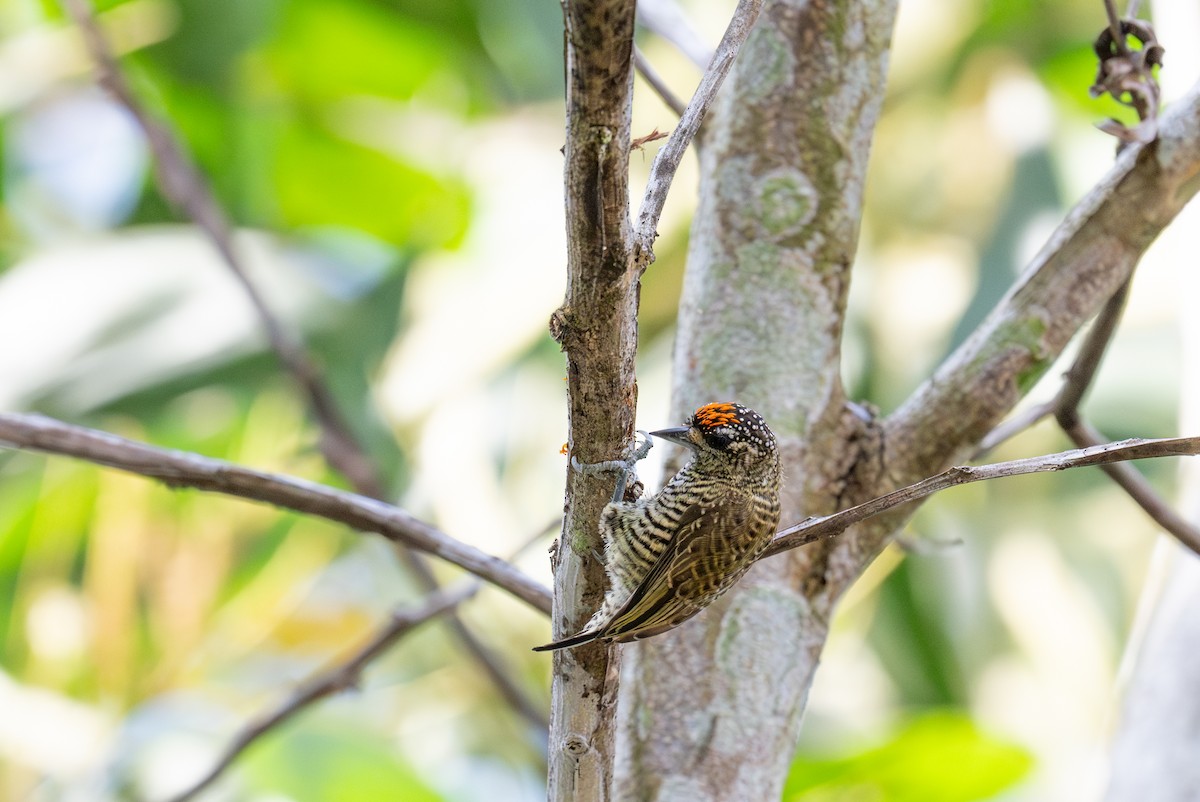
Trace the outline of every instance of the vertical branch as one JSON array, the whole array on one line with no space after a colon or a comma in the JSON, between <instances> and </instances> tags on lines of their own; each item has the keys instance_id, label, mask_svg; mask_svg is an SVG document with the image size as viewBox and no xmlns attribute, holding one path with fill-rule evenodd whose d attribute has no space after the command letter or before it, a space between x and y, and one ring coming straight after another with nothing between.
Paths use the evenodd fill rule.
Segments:
<instances>
[{"instance_id":1,"label":"vertical branch","mask_svg":"<svg viewBox=\"0 0 1200 802\"><path fill-rule=\"evenodd\" d=\"M584 464L622 457L634 436L637 285L632 267L628 191L628 169L633 71L634 0L564 0L567 122L564 176L568 258L566 298L551 320L551 332L567 355L569 452ZM607 800L611 779L616 670L611 646L593 645L554 654L550 743L549 799L554 800ZM613 487L612 479L568 470L565 522L554 560L554 636L575 632L599 605L605 586L604 566L594 556L600 547L597 521Z\"/></svg>"}]
</instances>

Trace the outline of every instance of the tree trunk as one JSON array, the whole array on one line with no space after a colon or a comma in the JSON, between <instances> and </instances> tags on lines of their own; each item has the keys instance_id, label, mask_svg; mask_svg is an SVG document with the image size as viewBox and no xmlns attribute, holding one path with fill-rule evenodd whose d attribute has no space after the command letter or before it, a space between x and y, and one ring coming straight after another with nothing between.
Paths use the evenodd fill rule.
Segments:
<instances>
[{"instance_id":1,"label":"tree trunk","mask_svg":"<svg viewBox=\"0 0 1200 802\"><path fill-rule=\"evenodd\" d=\"M785 464L784 522L830 512L861 497L855 466L872 463L877 429L846 406L840 378L840 341L850 269L855 251L870 138L882 99L895 4L776 2L767 3L705 126L700 204L694 221L676 344L673 410L679 421L703 402L737 400L764 414L778 436ZM832 603L866 561L854 559L843 572L828 564L829 550L800 551L759 563L737 588L694 621L658 637L624 647L616 797L623 800L766 800L778 798L794 748L805 699L827 631Z\"/></svg>"}]
</instances>

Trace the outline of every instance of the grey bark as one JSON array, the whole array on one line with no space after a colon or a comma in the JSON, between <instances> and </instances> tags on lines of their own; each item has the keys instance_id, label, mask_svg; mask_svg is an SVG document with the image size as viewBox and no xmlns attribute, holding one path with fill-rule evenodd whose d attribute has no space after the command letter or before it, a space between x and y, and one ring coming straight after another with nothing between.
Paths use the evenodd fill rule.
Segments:
<instances>
[{"instance_id":1,"label":"grey bark","mask_svg":"<svg viewBox=\"0 0 1200 802\"><path fill-rule=\"evenodd\" d=\"M869 142L882 97L894 4L767 2L710 116L702 159L701 201L694 220L676 344L673 410L678 420L707 401L739 400L768 418L780 442L786 467L784 521L830 512L857 499L851 475L864 452L871 451L871 425L846 409L839 373L840 333L851 264L856 244ZM796 552L758 565L738 588L688 625L624 649L616 797L623 800L763 800L778 798L799 727L801 711L827 629L831 597L806 582L819 552Z\"/></svg>"}]
</instances>

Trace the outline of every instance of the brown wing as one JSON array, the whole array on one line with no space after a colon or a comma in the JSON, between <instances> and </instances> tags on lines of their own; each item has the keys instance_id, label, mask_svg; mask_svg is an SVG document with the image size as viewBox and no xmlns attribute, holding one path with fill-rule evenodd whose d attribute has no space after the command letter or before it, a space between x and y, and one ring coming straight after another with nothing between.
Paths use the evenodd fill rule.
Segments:
<instances>
[{"instance_id":1,"label":"brown wing","mask_svg":"<svg viewBox=\"0 0 1200 802\"><path fill-rule=\"evenodd\" d=\"M740 575L749 553L752 534L747 531L752 518L751 497L731 493L706 504L694 504L684 511L676 531L656 563L614 616L601 636L623 641L646 637L670 629L699 612Z\"/></svg>"}]
</instances>

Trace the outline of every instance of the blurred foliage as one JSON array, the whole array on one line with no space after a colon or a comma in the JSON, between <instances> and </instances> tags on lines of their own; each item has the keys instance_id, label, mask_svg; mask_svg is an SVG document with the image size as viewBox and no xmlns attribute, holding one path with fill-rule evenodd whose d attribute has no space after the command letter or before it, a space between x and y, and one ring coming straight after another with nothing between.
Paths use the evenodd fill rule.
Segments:
<instances>
[{"instance_id":1,"label":"blurred foliage","mask_svg":"<svg viewBox=\"0 0 1200 802\"><path fill-rule=\"evenodd\" d=\"M562 359L544 324L561 297L562 30L558 4L529 0L106 0L98 4L138 97L177 130L242 233L255 278L288 329L302 337L392 494L415 513L494 554L512 553L557 514L562 498ZM0 799L162 798L208 766L244 720L284 699L290 686L364 640L391 610L419 593L386 546L342 528L245 502L164 487L72 461L0 452L0 710L0 767ZM1061 778L1098 739L1153 530L1098 473L1072 472L953 490L920 510L904 539L871 568L840 610L784 797L788 800L951 800L1061 798ZM37 53L0 81L0 408L32 409L148 442L341 485L319 457L319 431L224 268L157 191L141 134L90 85L53 0L0 3L0 53ZM862 244L846 329L846 383L851 395L890 410L976 327L1067 205L1105 168L1113 148L1090 124L1126 112L1086 94L1096 70L1089 43L1105 22L1097 1L952 3L903 2L887 102L873 145ZM430 624L368 670L361 692L340 695L255 747L208 799L543 799L545 737L513 713L440 625ZM1136 284L1131 312L1086 408L1111 437L1170 434L1177 387L1159 368L1176 352L1168 316ZM640 396L645 418L666 410L674 320L687 248L690 160L673 195L641 297ZM548 700L548 662L526 648L545 638L545 620L499 592L485 591L460 612L535 700ZM683 97L697 72L655 36L639 42ZM1045 424L1000 449L999 458L1063 449L1066 441ZM669 129L674 122L639 82L634 129ZM719 31L729 7L689 4L706 31ZM546 577L540 542L521 567ZM1144 465L1154 482L1169 483L1171 465ZM650 157L632 160L636 183Z\"/></svg>"},{"instance_id":2,"label":"blurred foliage","mask_svg":"<svg viewBox=\"0 0 1200 802\"><path fill-rule=\"evenodd\" d=\"M955 713L931 713L911 721L883 745L841 758L801 757L794 762L782 796L783 802L850 802L861 800L876 802L974 802L988 799L1019 781L1032 767L1032 757L1019 747L989 737L978 731L969 719Z\"/></svg>"},{"instance_id":3,"label":"blurred foliage","mask_svg":"<svg viewBox=\"0 0 1200 802\"><path fill-rule=\"evenodd\" d=\"M258 751L245 767L250 786L284 794L298 802L321 802L332 799L354 802L374 802L381 799L400 799L413 802L436 802L444 798L424 785L417 775L398 761L394 752L376 739L365 737L351 725L334 731L300 733L295 738L280 739Z\"/></svg>"}]
</instances>

